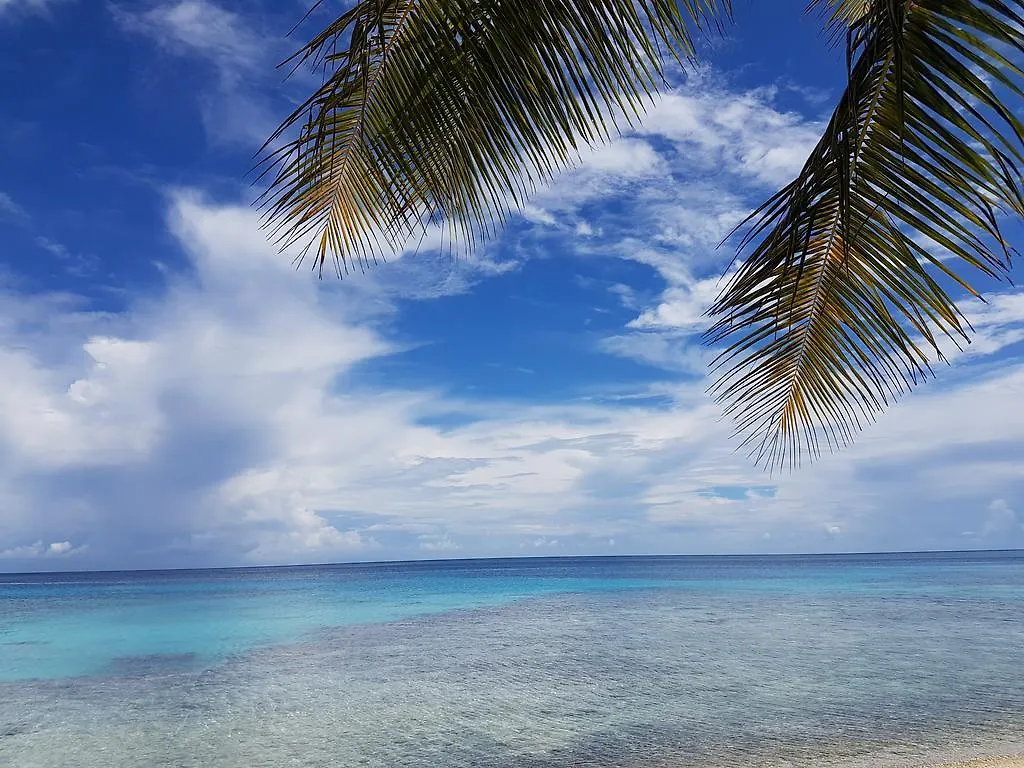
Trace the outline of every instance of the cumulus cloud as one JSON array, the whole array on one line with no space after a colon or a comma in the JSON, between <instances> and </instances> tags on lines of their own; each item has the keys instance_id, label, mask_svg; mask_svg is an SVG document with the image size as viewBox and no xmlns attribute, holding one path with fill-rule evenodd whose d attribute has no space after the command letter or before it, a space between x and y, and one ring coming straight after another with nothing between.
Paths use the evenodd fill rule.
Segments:
<instances>
[{"instance_id":1,"label":"cumulus cloud","mask_svg":"<svg viewBox=\"0 0 1024 768\"><path fill-rule=\"evenodd\" d=\"M542 536L537 538L532 542L532 546L537 549L550 548L556 548L560 545L557 539L551 539Z\"/></svg>"},{"instance_id":2,"label":"cumulus cloud","mask_svg":"<svg viewBox=\"0 0 1024 768\"><path fill-rule=\"evenodd\" d=\"M999 498L994 500L989 504L979 532L980 537L984 538L993 537L1007 537L1012 538L1022 530L1024 530L1024 524L1019 521L1015 510L1009 506L1005 499Z\"/></svg>"},{"instance_id":3,"label":"cumulus cloud","mask_svg":"<svg viewBox=\"0 0 1024 768\"><path fill-rule=\"evenodd\" d=\"M39 558L49 558L62 557L83 551L84 547L74 547L70 541L57 541L46 544L41 540L31 544L12 547L0 550L0 560L10 560L29 561Z\"/></svg>"},{"instance_id":4,"label":"cumulus cloud","mask_svg":"<svg viewBox=\"0 0 1024 768\"><path fill-rule=\"evenodd\" d=\"M697 78L691 87L666 95L640 130L645 134L656 134L675 142L681 152L685 152L708 168L723 168L771 187L789 181L798 172L820 135L823 124L809 121L800 114L781 111L773 106L776 88L760 88L737 94L712 81Z\"/></svg>"},{"instance_id":5,"label":"cumulus cloud","mask_svg":"<svg viewBox=\"0 0 1024 768\"><path fill-rule=\"evenodd\" d=\"M582 167L599 173L614 174L620 178L632 178L650 176L664 169L664 161L649 143L635 136L621 139L597 148L581 159Z\"/></svg>"},{"instance_id":6,"label":"cumulus cloud","mask_svg":"<svg viewBox=\"0 0 1024 768\"><path fill-rule=\"evenodd\" d=\"M459 551L462 548L446 534L423 534L419 536L419 549L426 552L435 553L450 553Z\"/></svg>"}]
</instances>

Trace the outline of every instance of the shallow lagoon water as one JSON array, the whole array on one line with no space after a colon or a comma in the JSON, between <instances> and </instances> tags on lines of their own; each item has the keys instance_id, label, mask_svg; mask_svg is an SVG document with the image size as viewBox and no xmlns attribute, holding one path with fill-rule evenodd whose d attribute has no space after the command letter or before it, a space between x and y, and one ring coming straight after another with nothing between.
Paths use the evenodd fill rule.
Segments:
<instances>
[{"instance_id":1,"label":"shallow lagoon water","mask_svg":"<svg viewBox=\"0 0 1024 768\"><path fill-rule=\"evenodd\" d=\"M20 768L156 766L412 766L497 766L820 765L868 760L904 764L1021 748L1024 737L1024 552L938 555L532 559L201 571L0 576L0 765Z\"/></svg>"}]
</instances>

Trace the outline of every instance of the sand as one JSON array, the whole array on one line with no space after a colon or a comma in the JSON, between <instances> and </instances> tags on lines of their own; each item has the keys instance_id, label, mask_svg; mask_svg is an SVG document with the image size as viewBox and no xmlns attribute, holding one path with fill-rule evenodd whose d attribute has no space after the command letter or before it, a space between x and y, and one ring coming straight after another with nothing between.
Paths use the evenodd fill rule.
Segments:
<instances>
[{"instance_id":1,"label":"sand","mask_svg":"<svg viewBox=\"0 0 1024 768\"><path fill-rule=\"evenodd\" d=\"M986 757L937 765L933 768L1024 768L1024 755L1018 755L1014 756Z\"/></svg>"}]
</instances>

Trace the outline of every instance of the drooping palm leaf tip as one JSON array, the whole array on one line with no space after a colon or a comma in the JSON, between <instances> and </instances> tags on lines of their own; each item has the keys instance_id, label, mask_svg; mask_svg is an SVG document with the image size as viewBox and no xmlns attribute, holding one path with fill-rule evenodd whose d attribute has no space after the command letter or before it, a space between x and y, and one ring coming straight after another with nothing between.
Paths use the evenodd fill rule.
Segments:
<instances>
[{"instance_id":1,"label":"drooping palm leaf tip","mask_svg":"<svg viewBox=\"0 0 1024 768\"><path fill-rule=\"evenodd\" d=\"M694 55L693 33L716 25L728 13L730 0L360 0L304 47L288 63L323 70L323 85L285 121L267 143L262 172L272 181L262 200L268 227L281 247L298 245L320 272L331 258L339 275L407 247L431 224L439 225L450 241L468 250L497 230L538 184L576 159L582 147L606 140L612 132L640 117L661 81L666 62Z\"/></svg>"},{"instance_id":2,"label":"drooping palm leaf tip","mask_svg":"<svg viewBox=\"0 0 1024 768\"><path fill-rule=\"evenodd\" d=\"M735 421L744 446L760 464L782 468L844 445L882 409L931 373L929 359L941 359L940 340L968 341L969 326L942 284L958 284L981 298L958 273L964 267L993 277L1006 276L1012 254L999 229L1001 215L1023 216L1022 179L1024 128L1008 104L1020 104L1024 74L1024 4L1019 0L850 0L830 4L830 22L847 28L849 84L822 137L797 178L753 212L738 251L743 263L709 312L716 321L706 338L727 345L713 364L718 377L711 390Z\"/></svg>"}]
</instances>

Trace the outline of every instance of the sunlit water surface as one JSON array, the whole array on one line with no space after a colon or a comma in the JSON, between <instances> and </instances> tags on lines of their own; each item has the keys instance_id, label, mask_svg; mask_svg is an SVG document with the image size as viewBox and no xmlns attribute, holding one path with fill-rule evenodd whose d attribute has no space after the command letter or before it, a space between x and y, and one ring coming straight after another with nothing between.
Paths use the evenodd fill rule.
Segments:
<instances>
[{"instance_id":1,"label":"sunlit water surface","mask_svg":"<svg viewBox=\"0 0 1024 768\"><path fill-rule=\"evenodd\" d=\"M203 571L0 576L0 767L41 768L361 766L551 768L590 766L921 764L946 757L1024 750L1024 552L940 555L547 559Z\"/></svg>"}]
</instances>

